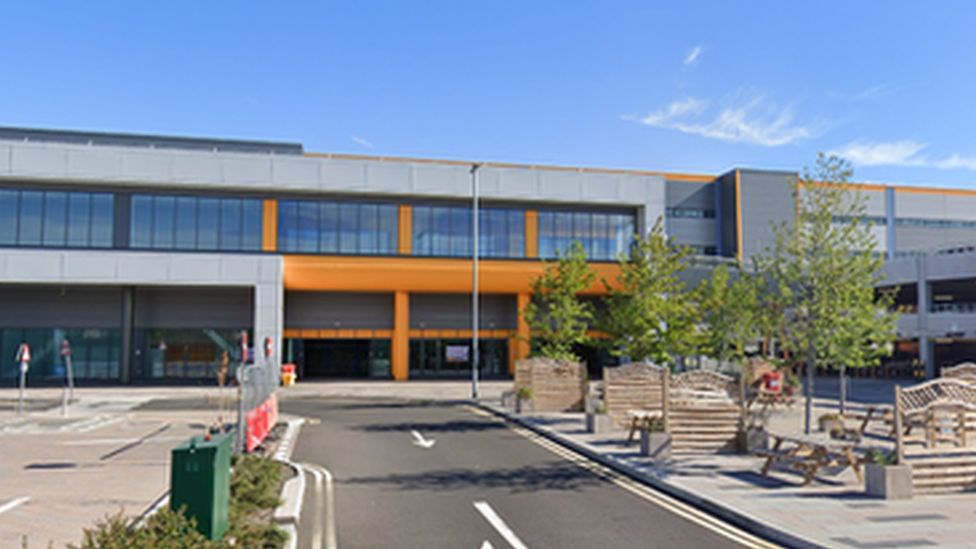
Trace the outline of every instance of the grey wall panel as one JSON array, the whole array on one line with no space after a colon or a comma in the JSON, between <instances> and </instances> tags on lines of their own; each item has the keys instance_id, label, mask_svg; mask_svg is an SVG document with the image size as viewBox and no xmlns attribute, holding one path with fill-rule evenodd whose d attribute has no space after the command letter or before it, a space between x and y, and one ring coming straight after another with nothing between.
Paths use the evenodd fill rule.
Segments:
<instances>
[{"instance_id":1,"label":"grey wall panel","mask_svg":"<svg viewBox=\"0 0 976 549\"><path fill-rule=\"evenodd\" d=\"M905 218L940 218L944 216L946 209L946 198L945 194L905 192L900 192L896 191L895 211L896 217Z\"/></svg>"},{"instance_id":2,"label":"grey wall panel","mask_svg":"<svg viewBox=\"0 0 976 549\"><path fill-rule=\"evenodd\" d=\"M330 292L290 292L285 292L285 328L293 329L392 329L394 320L394 302L392 293L352 293Z\"/></svg>"},{"instance_id":3,"label":"grey wall panel","mask_svg":"<svg viewBox=\"0 0 976 549\"><path fill-rule=\"evenodd\" d=\"M410 298L410 327L414 329L471 329L471 294L412 294ZM515 329L517 322L517 308L515 295L482 295L480 301L480 328L488 330L495 329Z\"/></svg>"},{"instance_id":4,"label":"grey wall panel","mask_svg":"<svg viewBox=\"0 0 976 549\"><path fill-rule=\"evenodd\" d=\"M951 245L969 243L976 243L976 229L957 229L930 227L896 226L895 231L895 238L899 252L916 251L931 251Z\"/></svg>"},{"instance_id":5,"label":"grey wall panel","mask_svg":"<svg viewBox=\"0 0 976 549\"><path fill-rule=\"evenodd\" d=\"M121 318L121 288L101 287L77 287L18 285L2 285L0 289L0 327L23 327L106 328L119 327Z\"/></svg>"},{"instance_id":6,"label":"grey wall panel","mask_svg":"<svg viewBox=\"0 0 976 549\"><path fill-rule=\"evenodd\" d=\"M865 215L875 217L885 217L886 213L886 200L885 191L861 190L860 193L864 201L865 209Z\"/></svg>"},{"instance_id":7,"label":"grey wall panel","mask_svg":"<svg viewBox=\"0 0 976 549\"><path fill-rule=\"evenodd\" d=\"M254 315L254 293L252 289L238 288L137 288L135 295L135 327L180 328L240 328L252 326Z\"/></svg>"},{"instance_id":8,"label":"grey wall panel","mask_svg":"<svg viewBox=\"0 0 976 549\"><path fill-rule=\"evenodd\" d=\"M747 170L741 170L740 175L743 257L747 262L754 255L761 252L776 243L772 225L782 223L792 226L795 216L795 201L793 191L794 174L786 172L771 172Z\"/></svg>"},{"instance_id":9,"label":"grey wall panel","mask_svg":"<svg viewBox=\"0 0 976 549\"><path fill-rule=\"evenodd\" d=\"M715 209L715 197L713 183L705 183L678 181L666 181L666 205L670 208L674 208Z\"/></svg>"},{"instance_id":10,"label":"grey wall panel","mask_svg":"<svg viewBox=\"0 0 976 549\"><path fill-rule=\"evenodd\" d=\"M735 257L737 252L737 231L736 227L737 219L735 187L735 172L730 172L721 176L716 183L718 187L717 214L717 240L720 250L720 255L727 257Z\"/></svg>"}]
</instances>

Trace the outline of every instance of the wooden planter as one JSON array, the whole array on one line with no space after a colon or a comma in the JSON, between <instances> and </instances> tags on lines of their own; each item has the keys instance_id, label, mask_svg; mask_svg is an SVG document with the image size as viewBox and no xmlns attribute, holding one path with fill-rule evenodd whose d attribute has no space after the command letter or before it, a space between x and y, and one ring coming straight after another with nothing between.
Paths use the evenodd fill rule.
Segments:
<instances>
[{"instance_id":1,"label":"wooden planter","mask_svg":"<svg viewBox=\"0 0 976 549\"><path fill-rule=\"evenodd\" d=\"M670 457L671 453L672 439L671 434L664 432L656 432L641 430L640 455L657 459L666 459Z\"/></svg>"},{"instance_id":2,"label":"wooden planter","mask_svg":"<svg viewBox=\"0 0 976 549\"><path fill-rule=\"evenodd\" d=\"M515 392L522 388L527 388L531 391L533 410L537 412L554 412L583 411L587 382L585 365L581 363L554 360L546 358L537 357L518 361L516 365L514 387Z\"/></svg>"},{"instance_id":3,"label":"wooden planter","mask_svg":"<svg viewBox=\"0 0 976 549\"><path fill-rule=\"evenodd\" d=\"M880 465L868 462L865 467L865 491L867 495L889 500L900 499L911 499L913 494L912 465Z\"/></svg>"}]
</instances>

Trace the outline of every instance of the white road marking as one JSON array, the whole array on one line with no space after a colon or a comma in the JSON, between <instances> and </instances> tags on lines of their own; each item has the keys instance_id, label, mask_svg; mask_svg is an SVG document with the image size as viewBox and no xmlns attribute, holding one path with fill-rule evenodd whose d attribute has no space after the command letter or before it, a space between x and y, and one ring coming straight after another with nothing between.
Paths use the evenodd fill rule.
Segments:
<instances>
[{"instance_id":1,"label":"white road marking","mask_svg":"<svg viewBox=\"0 0 976 549\"><path fill-rule=\"evenodd\" d=\"M28 502L32 498L25 496L10 501L0 506L0 514L2 514L12 510L15 508Z\"/></svg>"},{"instance_id":2,"label":"white road marking","mask_svg":"<svg viewBox=\"0 0 976 549\"><path fill-rule=\"evenodd\" d=\"M482 545L480 549L494 549L494 548L490 542L486 540L485 540Z\"/></svg>"},{"instance_id":3,"label":"white road marking","mask_svg":"<svg viewBox=\"0 0 976 549\"><path fill-rule=\"evenodd\" d=\"M647 501L657 505L683 518L747 547L778 548L779 546L739 529L672 497L644 485L612 470L534 432L520 426L510 424L488 412L474 407L466 407L472 412L497 422L504 423L513 431L584 469Z\"/></svg>"},{"instance_id":4,"label":"white road marking","mask_svg":"<svg viewBox=\"0 0 976 549\"><path fill-rule=\"evenodd\" d=\"M335 524L335 503L332 473L319 465L304 463L300 466L313 475L315 479L316 509L317 513L313 530L312 549L322 549L324 540L325 549L337 549L337 540ZM324 531L323 536L323 514L325 518Z\"/></svg>"},{"instance_id":5,"label":"white road marking","mask_svg":"<svg viewBox=\"0 0 976 549\"><path fill-rule=\"evenodd\" d=\"M91 446L117 444L126 444L136 442L140 440L137 436L134 438L112 438L86 439L60 442L60 445L71 446ZM174 435L162 437L154 437L150 440L144 441L155 443L183 440L187 438L185 435Z\"/></svg>"},{"instance_id":6,"label":"white road marking","mask_svg":"<svg viewBox=\"0 0 976 549\"><path fill-rule=\"evenodd\" d=\"M426 439L416 430L412 430L411 432L414 438L414 444L425 449L430 449L436 444L436 440L432 439Z\"/></svg>"},{"instance_id":7,"label":"white road marking","mask_svg":"<svg viewBox=\"0 0 976 549\"><path fill-rule=\"evenodd\" d=\"M474 502L475 507L482 515L511 546L514 549L528 549L527 547L486 501L482 501ZM485 543L490 547L492 546L486 541ZM481 549L484 549L484 544Z\"/></svg>"}]
</instances>

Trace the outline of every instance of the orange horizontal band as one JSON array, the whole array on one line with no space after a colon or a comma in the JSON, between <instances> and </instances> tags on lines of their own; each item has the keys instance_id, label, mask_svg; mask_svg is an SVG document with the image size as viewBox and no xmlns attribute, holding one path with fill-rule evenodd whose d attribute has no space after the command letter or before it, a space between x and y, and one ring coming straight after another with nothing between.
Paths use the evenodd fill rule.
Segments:
<instances>
[{"instance_id":1,"label":"orange horizontal band","mask_svg":"<svg viewBox=\"0 0 976 549\"><path fill-rule=\"evenodd\" d=\"M396 291L442 293L470 293L472 288L472 268L470 260L458 259L373 257L319 256L286 256L284 260L285 271L284 285L287 290L312 291L366 291L389 292ZM536 261L482 260L479 264L479 291L486 293L521 293L531 291L531 282L543 272L544 263ZM584 294L605 294L603 278L615 286L620 267L615 263L595 263L590 266L596 275L592 285Z\"/></svg>"}]
</instances>

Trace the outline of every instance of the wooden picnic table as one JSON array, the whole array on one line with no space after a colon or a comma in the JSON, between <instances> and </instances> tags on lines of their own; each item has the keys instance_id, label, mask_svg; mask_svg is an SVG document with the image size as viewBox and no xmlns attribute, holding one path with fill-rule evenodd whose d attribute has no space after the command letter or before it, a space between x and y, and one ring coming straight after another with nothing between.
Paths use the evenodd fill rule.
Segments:
<instances>
[{"instance_id":1,"label":"wooden picnic table","mask_svg":"<svg viewBox=\"0 0 976 549\"><path fill-rule=\"evenodd\" d=\"M804 474L804 485L808 485L823 468L837 469L836 474L848 467L852 468L859 481L863 481L861 466L864 462L864 458L857 455L853 444L822 439L815 437L776 435L771 433L770 437L774 440L772 446L768 449L756 451L755 454L766 459L762 469L762 475L768 475L774 463L781 462Z\"/></svg>"},{"instance_id":2,"label":"wooden picnic table","mask_svg":"<svg viewBox=\"0 0 976 549\"><path fill-rule=\"evenodd\" d=\"M631 443L637 431L642 428L646 429L650 427L652 421L663 418L663 410L644 410L634 409L627 412L630 419L630 424L627 444Z\"/></svg>"}]
</instances>

